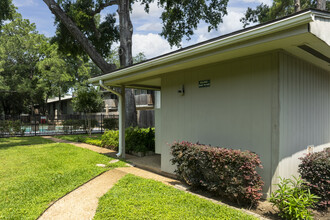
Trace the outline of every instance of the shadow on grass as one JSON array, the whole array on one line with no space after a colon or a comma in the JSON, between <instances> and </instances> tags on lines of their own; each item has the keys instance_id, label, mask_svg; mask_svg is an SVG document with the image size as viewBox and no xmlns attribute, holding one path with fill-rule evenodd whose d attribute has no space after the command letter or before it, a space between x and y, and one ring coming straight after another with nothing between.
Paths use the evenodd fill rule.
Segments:
<instances>
[{"instance_id":1,"label":"shadow on grass","mask_svg":"<svg viewBox=\"0 0 330 220\"><path fill-rule=\"evenodd\" d=\"M6 149L10 147L13 147L27 145L35 145L42 144L55 143L52 141L41 137L37 137L33 136L35 137L16 137L4 138L0 138L0 150L2 150Z\"/></svg>"}]
</instances>

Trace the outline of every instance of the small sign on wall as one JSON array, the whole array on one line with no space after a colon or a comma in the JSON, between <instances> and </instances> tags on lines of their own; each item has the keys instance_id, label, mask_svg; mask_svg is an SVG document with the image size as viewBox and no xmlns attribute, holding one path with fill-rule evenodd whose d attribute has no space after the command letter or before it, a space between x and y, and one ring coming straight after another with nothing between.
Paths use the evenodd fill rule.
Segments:
<instances>
[{"instance_id":1,"label":"small sign on wall","mask_svg":"<svg viewBox=\"0 0 330 220\"><path fill-rule=\"evenodd\" d=\"M199 83L199 88L211 87L210 86L210 80L200 80Z\"/></svg>"}]
</instances>

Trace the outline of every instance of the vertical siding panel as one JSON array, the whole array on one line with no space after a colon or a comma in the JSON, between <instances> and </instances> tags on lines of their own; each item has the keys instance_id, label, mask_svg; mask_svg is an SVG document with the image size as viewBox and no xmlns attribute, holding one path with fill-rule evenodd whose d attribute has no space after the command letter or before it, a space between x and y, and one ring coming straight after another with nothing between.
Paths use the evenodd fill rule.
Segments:
<instances>
[{"instance_id":1,"label":"vertical siding panel","mask_svg":"<svg viewBox=\"0 0 330 220\"><path fill-rule=\"evenodd\" d=\"M330 110L330 79L329 75L330 73L315 66L292 56L283 52L280 56L280 79L281 77L280 94L280 176L289 178L293 173L297 173L298 164L301 160L297 159L305 154L308 145L315 145L315 151L321 150L325 147L330 145L330 116L329 118Z\"/></svg>"}]
</instances>

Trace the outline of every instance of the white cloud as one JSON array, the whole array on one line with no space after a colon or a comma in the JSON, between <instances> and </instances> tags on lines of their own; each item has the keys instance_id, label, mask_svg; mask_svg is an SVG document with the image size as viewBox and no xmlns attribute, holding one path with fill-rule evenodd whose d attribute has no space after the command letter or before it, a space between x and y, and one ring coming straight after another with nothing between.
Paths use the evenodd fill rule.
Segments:
<instances>
[{"instance_id":1,"label":"white cloud","mask_svg":"<svg viewBox=\"0 0 330 220\"><path fill-rule=\"evenodd\" d=\"M133 55L135 55L139 53L139 52L143 52L149 60L149 58L151 58L164 54L177 49L178 48L173 48L171 49L167 41L160 36L156 34L155 34L150 33L145 35L141 34L134 34L133 37L133 46L132 51L133 49Z\"/></svg>"},{"instance_id":2,"label":"white cloud","mask_svg":"<svg viewBox=\"0 0 330 220\"><path fill-rule=\"evenodd\" d=\"M156 23L146 23L142 25L137 27L136 30L138 31L142 31L157 32L161 32L162 28L162 24L158 22L154 22Z\"/></svg>"},{"instance_id":3,"label":"white cloud","mask_svg":"<svg viewBox=\"0 0 330 220\"><path fill-rule=\"evenodd\" d=\"M36 6L39 4L35 1L37 0L13 0L13 2L16 7L21 7L32 6Z\"/></svg>"},{"instance_id":4,"label":"white cloud","mask_svg":"<svg viewBox=\"0 0 330 220\"><path fill-rule=\"evenodd\" d=\"M223 22L220 26L220 33L223 34L231 33L231 32L242 29L243 28L243 24L240 21L241 18L244 17L244 13L239 9L241 8L228 8L228 15L223 18Z\"/></svg>"},{"instance_id":5,"label":"white cloud","mask_svg":"<svg viewBox=\"0 0 330 220\"><path fill-rule=\"evenodd\" d=\"M270 0L243 0L243 2L250 3L260 3L258 4L263 3L268 5L272 5L272 2L274 1Z\"/></svg>"}]
</instances>

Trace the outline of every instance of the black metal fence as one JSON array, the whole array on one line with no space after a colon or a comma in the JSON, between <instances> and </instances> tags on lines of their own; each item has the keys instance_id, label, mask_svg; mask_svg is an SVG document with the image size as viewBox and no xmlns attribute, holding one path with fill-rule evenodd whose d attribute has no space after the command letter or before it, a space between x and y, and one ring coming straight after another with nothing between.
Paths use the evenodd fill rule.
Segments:
<instances>
[{"instance_id":1,"label":"black metal fence","mask_svg":"<svg viewBox=\"0 0 330 220\"><path fill-rule=\"evenodd\" d=\"M9 116L0 116L0 137L23 136L35 136L48 135L71 134L83 134L88 132L88 122L90 118L91 129L92 127L92 133L103 133L105 128L104 129L105 122L112 122L112 126L116 127L118 123L118 115L91 114L92 115L56 115L58 116L50 115L45 116L41 115L31 115Z\"/></svg>"}]
</instances>

